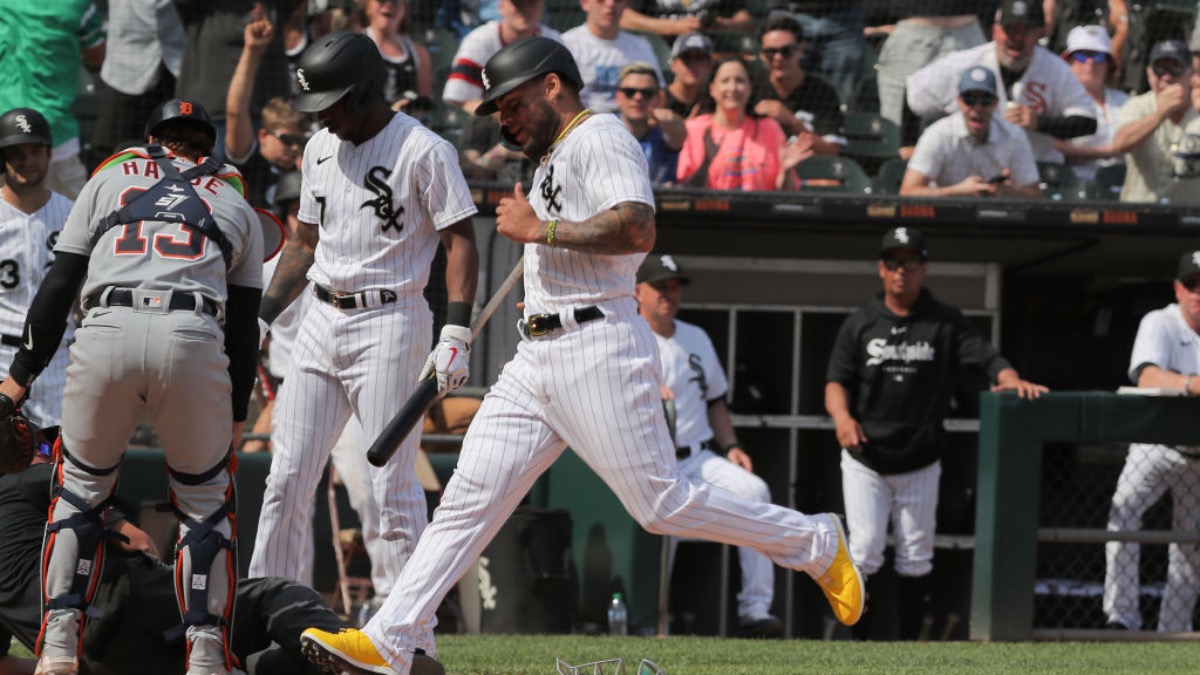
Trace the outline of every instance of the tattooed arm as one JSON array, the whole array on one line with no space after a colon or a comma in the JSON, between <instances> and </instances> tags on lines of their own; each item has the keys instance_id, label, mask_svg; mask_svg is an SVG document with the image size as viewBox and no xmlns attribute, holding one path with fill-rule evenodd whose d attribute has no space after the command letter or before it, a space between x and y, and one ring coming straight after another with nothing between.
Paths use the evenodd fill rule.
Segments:
<instances>
[{"instance_id":1,"label":"tattooed arm","mask_svg":"<svg viewBox=\"0 0 1200 675\"><path fill-rule=\"evenodd\" d=\"M582 221L544 221L538 219L518 184L512 197L502 199L496 210L497 230L517 243L538 243L590 253L607 254L623 254L649 251L653 248L656 236L654 212L650 205L638 202L624 202ZM554 223L552 237L550 223Z\"/></svg>"},{"instance_id":2,"label":"tattooed arm","mask_svg":"<svg viewBox=\"0 0 1200 675\"><path fill-rule=\"evenodd\" d=\"M270 325L286 307L291 304L307 284L306 275L314 260L315 251L319 238L319 226L301 221L289 237L281 253L280 258L270 284L261 301L259 317Z\"/></svg>"}]
</instances>

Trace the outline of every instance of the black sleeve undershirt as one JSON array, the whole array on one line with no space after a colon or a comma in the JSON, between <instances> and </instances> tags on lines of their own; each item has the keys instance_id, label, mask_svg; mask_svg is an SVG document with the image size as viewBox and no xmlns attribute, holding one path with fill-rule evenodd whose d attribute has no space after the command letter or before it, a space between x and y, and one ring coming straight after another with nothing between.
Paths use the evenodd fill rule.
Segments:
<instances>
[{"instance_id":1,"label":"black sleeve undershirt","mask_svg":"<svg viewBox=\"0 0 1200 675\"><path fill-rule=\"evenodd\" d=\"M257 317L262 293L261 289L234 285L228 287L229 294L225 311L226 315L224 328L225 338L225 350L229 360L228 370L232 385L232 409L234 422L246 421L248 413L248 401L254 386L260 345Z\"/></svg>"},{"instance_id":2,"label":"black sleeve undershirt","mask_svg":"<svg viewBox=\"0 0 1200 675\"><path fill-rule=\"evenodd\" d=\"M1089 135L1095 133L1097 125L1096 119L1080 115L1071 116L1043 116L1038 118L1038 131L1060 139L1066 139Z\"/></svg>"},{"instance_id":3,"label":"black sleeve undershirt","mask_svg":"<svg viewBox=\"0 0 1200 675\"><path fill-rule=\"evenodd\" d=\"M23 334L23 344L14 358L9 370L10 376L26 388L45 368L56 352L65 332L68 315L87 273L89 258L79 254L59 252L35 296L28 313Z\"/></svg>"}]
</instances>

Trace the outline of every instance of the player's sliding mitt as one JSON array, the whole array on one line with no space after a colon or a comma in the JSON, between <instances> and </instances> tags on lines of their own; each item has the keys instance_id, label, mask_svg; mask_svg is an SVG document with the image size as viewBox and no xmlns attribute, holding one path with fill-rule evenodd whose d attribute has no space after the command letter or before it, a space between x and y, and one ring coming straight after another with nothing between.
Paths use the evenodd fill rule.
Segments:
<instances>
[{"instance_id":1,"label":"player's sliding mitt","mask_svg":"<svg viewBox=\"0 0 1200 675\"><path fill-rule=\"evenodd\" d=\"M425 380L432 371L436 376L439 394L454 390L464 385L469 376L469 360L471 333L471 328L451 324L443 325L439 341L429 356L417 381Z\"/></svg>"},{"instance_id":2,"label":"player's sliding mitt","mask_svg":"<svg viewBox=\"0 0 1200 675\"><path fill-rule=\"evenodd\" d=\"M10 397L0 393L0 473L13 474L22 471L31 464L35 451L34 427L20 411Z\"/></svg>"}]
</instances>

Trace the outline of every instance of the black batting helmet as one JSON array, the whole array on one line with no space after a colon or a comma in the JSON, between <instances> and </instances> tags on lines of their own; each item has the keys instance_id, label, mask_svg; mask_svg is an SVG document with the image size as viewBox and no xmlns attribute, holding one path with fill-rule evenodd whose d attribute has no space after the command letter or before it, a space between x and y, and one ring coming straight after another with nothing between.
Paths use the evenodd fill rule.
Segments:
<instances>
[{"instance_id":1,"label":"black batting helmet","mask_svg":"<svg viewBox=\"0 0 1200 675\"><path fill-rule=\"evenodd\" d=\"M200 130L206 135L209 152L216 143L217 132L206 109L200 103L190 99L172 99L161 104L153 110L145 125L144 132L145 137L153 136L158 137L163 134L163 130L174 124L187 125Z\"/></svg>"},{"instance_id":2,"label":"black batting helmet","mask_svg":"<svg viewBox=\"0 0 1200 675\"><path fill-rule=\"evenodd\" d=\"M340 31L328 34L318 39L303 52L297 63L296 81L301 93L292 101L292 107L299 112L315 113L326 109L345 98L348 112L353 115L358 113L376 99L381 99L386 73L384 62L373 40L360 33Z\"/></svg>"},{"instance_id":3,"label":"black batting helmet","mask_svg":"<svg viewBox=\"0 0 1200 675\"><path fill-rule=\"evenodd\" d=\"M29 143L52 145L52 137L49 123L42 114L30 108L15 108L0 115L0 148Z\"/></svg>"},{"instance_id":4,"label":"black batting helmet","mask_svg":"<svg viewBox=\"0 0 1200 675\"><path fill-rule=\"evenodd\" d=\"M583 81L575 61L568 49L558 41L543 37L530 37L508 45L492 56L483 67L482 76L485 93L483 101L476 109L475 114L482 116L496 112L498 99L533 78L551 72L557 73L579 88L583 88Z\"/></svg>"}]
</instances>

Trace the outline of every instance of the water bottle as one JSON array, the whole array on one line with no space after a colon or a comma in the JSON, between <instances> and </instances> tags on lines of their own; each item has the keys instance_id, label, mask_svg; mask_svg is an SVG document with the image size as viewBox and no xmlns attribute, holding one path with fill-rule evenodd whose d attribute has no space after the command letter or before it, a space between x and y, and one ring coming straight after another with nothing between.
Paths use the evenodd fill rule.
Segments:
<instances>
[{"instance_id":1,"label":"water bottle","mask_svg":"<svg viewBox=\"0 0 1200 675\"><path fill-rule=\"evenodd\" d=\"M616 636L623 636L627 635L628 624L628 618L627 609L622 599L622 593L614 593L608 611L608 624L610 634Z\"/></svg>"}]
</instances>

